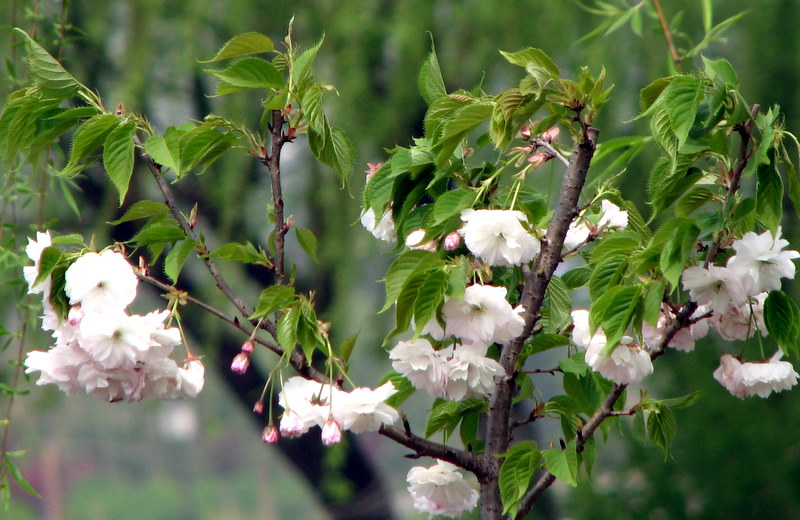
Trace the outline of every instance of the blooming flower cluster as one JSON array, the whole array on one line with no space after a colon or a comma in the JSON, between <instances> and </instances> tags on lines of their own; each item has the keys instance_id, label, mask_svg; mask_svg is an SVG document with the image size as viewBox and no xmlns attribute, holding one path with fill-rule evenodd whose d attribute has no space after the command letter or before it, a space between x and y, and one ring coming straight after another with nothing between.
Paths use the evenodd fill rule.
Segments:
<instances>
[{"instance_id":1,"label":"blooming flower cluster","mask_svg":"<svg viewBox=\"0 0 800 520\"><path fill-rule=\"evenodd\" d=\"M597 329L593 335L590 330L589 317L589 310L577 310L572 312L574 327L572 334L572 339L575 344L586 349L585 354L585 361L591 368L610 380L622 384L627 384L639 382L654 371L650 355L647 350L636 344L632 337L624 336L617 347L608 355L603 355L602 352L608 342L602 329Z\"/></svg>"},{"instance_id":2,"label":"blooming flower cluster","mask_svg":"<svg viewBox=\"0 0 800 520\"><path fill-rule=\"evenodd\" d=\"M780 361L782 354L780 350L767 362L759 363L747 362L743 363L738 359L728 354L723 355L720 361L720 365L713 374L714 378L728 390L733 395L742 398L755 395L764 398L774 392L786 390L797 384L798 374L790 363L785 361Z\"/></svg>"},{"instance_id":3,"label":"blooming flower cluster","mask_svg":"<svg viewBox=\"0 0 800 520\"><path fill-rule=\"evenodd\" d=\"M414 507L420 511L454 518L459 516L466 511L473 509L477 503L479 496L478 491L472 488L455 465L438 459L436 464L428 468L418 466L411 468L407 476L408 489L414 501Z\"/></svg>"},{"instance_id":4,"label":"blooming flower cluster","mask_svg":"<svg viewBox=\"0 0 800 520\"><path fill-rule=\"evenodd\" d=\"M342 430L358 433L368 431L377 431L381 425L393 424L399 417L398 412L384 401L397 392L392 383L388 382L374 390L364 387L358 387L348 392L331 385L295 376L285 382L279 396L279 403L285 410L280 423L280 433L287 437L297 437L307 432L313 425L322 427L322 440L324 444L330 445L340 442Z\"/></svg>"},{"instance_id":5,"label":"blooming flower cluster","mask_svg":"<svg viewBox=\"0 0 800 520\"><path fill-rule=\"evenodd\" d=\"M475 284L466 288L463 298L447 298L442 308L442 315L445 325L443 329L435 318L423 327L420 333L429 335L434 341L442 341L448 338L449 345L437 351L427 338L399 342L389 354L394 369L409 379L416 388L424 389L432 395L450 400L460 400L470 397L484 397L492 390L494 377L504 373L502 366L496 361L486 356L489 346L494 343L507 344L520 335L524 329L523 307L512 308L506 299L507 290L503 287ZM460 343L456 345L453 338L460 338Z\"/></svg>"},{"instance_id":6,"label":"blooming flower cluster","mask_svg":"<svg viewBox=\"0 0 800 520\"><path fill-rule=\"evenodd\" d=\"M600 235L606 231L625 229L628 223L628 213L609 201L605 199L601 201L601 210L597 220L594 224L584 217L574 220L571 224L565 237L564 248L568 251L575 249L588 242L593 238Z\"/></svg>"},{"instance_id":7,"label":"blooming flower cluster","mask_svg":"<svg viewBox=\"0 0 800 520\"><path fill-rule=\"evenodd\" d=\"M466 209L461 212L461 218L464 223L459 232L464 238L467 248L477 257L485 261L491 266L508 266L519 265L531 261L535 255L539 253L541 247L539 240L526 230L523 224L527 224L527 217L521 211L503 210L480 210Z\"/></svg>"},{"instance_id":8,"label":"blooming flower cluster","mask_svg":"<svg viewBox=\"0 0 800 520\"><path fill-rule=\"evenodd\" d=\"M154 312L144 315L128 314L125 309L135 299L138 280L131 266L120 252L109 250L99 253L86 253L74 261L65 272L64 292L71 307L66 317L59 315L50 301L52 285L51 276L36 284L42 252L52 244L49 233L39 233L36 240L30 239L26 252L35 265L25 267L24 274L32 294L44 293L42 328L53 332L55 343L48 351L30 351L25 361L26 373L40 372L39 385L54 384L67 393L81 390L109 402L133 402L148 398L193 398L203 389L204 367L198 359L190 359L182 367L169 357L174 347L182 342L178 328L167 328L164 323L169 316L169 311Z\"/></svg>"}]
</instances>

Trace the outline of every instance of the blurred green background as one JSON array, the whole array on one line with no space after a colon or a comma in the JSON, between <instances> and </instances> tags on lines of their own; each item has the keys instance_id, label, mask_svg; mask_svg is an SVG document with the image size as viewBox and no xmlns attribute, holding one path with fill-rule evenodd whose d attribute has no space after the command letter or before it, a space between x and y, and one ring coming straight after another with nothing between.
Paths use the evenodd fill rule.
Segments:
<instances>
[{"instance_id":1,"label":"blurred green background","mask_svg":"<svg viewBox=\"0 0 800 520\"><path fill-rule=\"evenodd\" d=\"M327 98L331 120L350 135L358 149L357 165L382 161L383 149L406 144L420 133L425 106L416 89L416 74L434 38L448 91L480 84L490 93L516 85L518 71L504 62L496 51L536 46L551 54L565 76L575 77L581 65L605 66L607 81L617 86L598 123L602 140L641 132L640 123L626 123L638 112L638 90L669 71L669 57L655 20L645 16L641 38L624 26L612 34L577 42L604 20L568 0L327 0L311 1L5 0L0 8L0 56L9 68L0 95L16 87L10 78L23 72L23 49L15 45L9 27L35 28L38 39L83 83L97 89L109 108L121 102L130 110L146 114L159 129L213 112L232 119L256 122L259 98L246 95L209 98L216 85L195 59L209 58L231 35L258 30L281 42L293 15L296 41L305 47L326 36L316 67L321 79L336 86L340 95ZM247 403L234 397L217 374L209 374L206 389L196 401L110 405L82 396L66 398L53 389L28 385L32 393L15 401L11 448L30 451L20 462L25 475L44 496L37 500L15 489L9 518L16 520L237 519L327 518L313 492L275 448L262 446ZM624 426L601 450L592 483L574 490L557 485L531 518L660 519L800 518L800 416L798 391L742 401L730 396L710 378L721 350L710 337L692 355L666 355L645 385L654 395L677 396L698 388L707 391L694 407L676 412L678 430L671 459L641 442ZM333 323L337 342L360 331L353 371L358 384L375 385L388 368L380 343L390 326L387 315L374 316L383 299L379 280L388 262L387 251L358 226L358 199L364 176L357 172L349 191L339 191L334 174L312 161L301 143L288 149L283 161L288 211L322 238L321 265L298 262L298 286L315 289L323 318ZM789 131L800 129L797 86L800 81L800 4L794 0L713 1L715 22L750 9L705 55L728 58L738 72L746 100L763 105L781 104ZM216 243L246 239L264 242L266 182L250 158L230 156L202 176L188 179L187 193L202 194L201 224L213 230ZM44 206L44 221L58 221L63 231L95 232L101 245L112 237L103 222L117 214L115 194L98 189L101 172L89 171L79 183L86 193L73 192L81 212L78 218L57 195ZM365 435L358 442L377 462L397 518L416 518L404 486L405 473L414 464L386 439ZM702 27L700 0L661 0L666 13L688 37L676 39L680 47L701 39ZM15 241L3 240L3 247L20 247L35 226L37 209L16 191L8 221L17 227ZM641 204L648 172L655 150L650 148L630 164L621 184L623 195ZM7 275L1 288L3 328L18 331L20 311L14 305L19 289ZM210 324L197 331L193 344L210 359L226 362L216 345L223 333ZM229 273L241 291L252 298L260 288L244 275ZM31 328L26 343L29 350L46 348L49 339ZM131 196L156 198L143 173ZM789 210L784 231L797 244L797 223ZM414 399L410 408L424 411L427 400ZM211 289L200 287L208 299L218 298ZM0 381L8 381L10 368L2 368ZM15 343L2 355L15 358ZM336 489L336 476L325 485ZM259 359L262 370L272 361Z\"/></svg>"}]
</instances>

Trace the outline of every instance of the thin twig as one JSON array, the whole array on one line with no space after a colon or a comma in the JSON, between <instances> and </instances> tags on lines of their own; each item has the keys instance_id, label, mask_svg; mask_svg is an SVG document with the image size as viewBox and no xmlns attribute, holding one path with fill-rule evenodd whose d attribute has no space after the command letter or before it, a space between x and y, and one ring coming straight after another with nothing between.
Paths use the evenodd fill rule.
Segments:
<instances>
[{"instance_id":1,"label":"thin twig","mask_svg":"<svg viewBox=\"0 0 800 520\"><path fill-rule=\"evenodd\" d=\"M680 67L682 59L678 54L671 36L671 33L659 0L653 0L653 4L658 16L668 48L673 61L676 67Z\"/></svg>"},{"instance_id":2,"label":"thin twig","mask_svg":"<svg viewBox=\"0 0 800 520\"><path fill-rule=\"evenodd\" d=\"M567 158L556 149L548 142L544 140L539 138L535 138L530 141L538 147L542 147L554 157L560 161L565 167L569 167L569 159Z\"/></svg>"}]
</instances>

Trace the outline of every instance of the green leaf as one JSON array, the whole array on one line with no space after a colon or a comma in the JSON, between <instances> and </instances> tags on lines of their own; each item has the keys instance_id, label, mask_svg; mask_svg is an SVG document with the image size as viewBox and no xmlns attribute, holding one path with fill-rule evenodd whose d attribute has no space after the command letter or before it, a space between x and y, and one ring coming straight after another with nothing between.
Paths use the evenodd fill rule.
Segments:
<instances>
[{"instance_id":1,"label":"green leaf","mask_svg":"<svg viewBox=\"0 0 800 520\"><path fill-rule=\"evenodd\" d=\"M236 36L227 41L221 48L214 57L209 60L199 62L206 63L237 57L254 54L272 52L275 47L271 39L265 35L255 32L247 32Z\"/></svg>"},{"instance_id":2,"label":"green leaf","mask_svg":"<svg viewBox=\"0 0 800 520\"><path fill-rule=\"evenodd\" d=\"M232 242L222 245L208 255L214 257L227 261L239 262L249 264L258 264L270 267L270 263L264 252L256 249L252 243L248 242L244 244Z\"/></svg>"},{"instance_id":3,"label":"green leaf","mask_svg":"<svg viewBox=\"0 0 800 520\"><path fill-rule=\"evenodd\" d=\"M91 118L86 121L78 128L73 137L69 162L59 174L69 176L78 172L80 163L94 151L101 146L112 131L120 122L116 115L108 114L102 114Z\"/></svg>"},{"instance_id":4,"label":"green leaf","mask_svg":"<svg viewBox=\"0 0 800 520\"><path fill-rule=\"evenodd\" d=\"M461 213L461 211L471 207L475 199L475 193L469 190L463 189L459 189L446 192L436 199L433 212L434 218L433 225L438 225Z\"/></svg>"},{"instance_id":5,"label":"green leaf","mask_svg":"<svg viewBox=\"0 0 800 520\"><path fill-rule=\"evenodd\" d=\"M588 266L584 266L572 269L562 275L562 279L567 288L571 290L586 286L589 282L592 274L592 269Z\"/></svg>"},{"instance_id":6,"label":"green leaf","mask_svg":"<svg viewBox=\"0 0 800 520\"><path fill-rule=\"evenodd\" d=\"M134 165L134 138L137 126L131 122L119 125L109 133L105 141L103 153L103 161L106 173L119 193L119 205L121 206L127 193Z\"/></svg>"},{"instance_id":7,"label":"green leaf","mask_svg":"<svg viewBox=\"0 0 800 520\"><path fill-rule=\"evenodd\" d=\"M700 187L696 187L685 194L675 205L675 214L680 217L687 217L696 210L707 203L713 200L715 193L708 189Z\"/></svg>"},{"instance_id":8,"label":"green leaf","mask_svg":"<svg viewBox=\"0 0 800 520\"><path fill-rule=\"evenodd\" d=\"M570 441L564 450L556 448L543 451L547 470L560 480L573 487L577 487L578 460L576 448L574 441Z\"/></svg>"},{"instance_id":9,"label":"green leaf","mask_svg":"<svg viewBox=\"0 0 800 520\"><path fill-rule=\"evenodd\" d=\"M426 438L443 429L446 439L455 429L464 416L475 413L482 413L486 411L488 406L484 399L471 398L460 401L449 401L439 398L434 401L426 426L425 433Z\"/></svg>"},{"instance_id":10,"label":"green leaf","mask_svg":"<svg viewBox=\"0 0 800 520\"><path fill-rule=\"evenodd\" d=\"M166 275L173 283L177 282L180 273L186 260L195 248L195 242L191 239L187 238L175 244L167 255L164 262L164 271Z\"/></svg>"},{"instance_id":11,"label":"green leaf","mask_svg":"<svg viewBox=\"0 0 800 520\"><path fill-rule=\"evenodd\" d=\"M5 457L5 463L8 468L13 479L24 491L38 498L42 498L33 487L24 477L12 459L8 457Z\"/></svg>"},{"instance_id":12,"label":"green leaf","mask_svg":"<svg viewBox=\"0 0 800 520\"><path fill-rule=\"evenodd\" d=\"M431 51L422 66L419 73L417 80L419 91L426 103L430 105L435 101L440 98L447 95L446 89L437 57L433 41L431 41Z\"/></svg>"},{"instance_id":13,"label":"green leaf","mask_svg":"<svg viewBox=\"0 0 800 520\"><path fill-rule=\"evenodd\" d=\"M685 266L693 257L697 239L700 233L700 230L692 219L684 219L676 225L677 219L671 221L674 230L671 236L662 247L659 266L664 276L673 288L678 286L679 281Z\"/></svg>"},{"instance_id":14,"label":"green leaf","mask_svg":"<svg viewBox=\"0 0 800 520\"><path fill-rule=\"evenodd\" d=\"M641 294L641 286L635 285L633 286L618 286L610 289L593 303L590 313L591 322L597 327L602 327L607 337L607 343L603 350L603 355L607 355L616 347L629 325L633 314L639 302Z\"/></svg>"},{"instance_id":15,"label":"green leaf","mask_svg":"<svg viewBox=\"0 0 800 520\"><path fill-rule=\"evenodd\" d=\"M135 203L129 207L122 217L114 221L106 222L110 225L117 225L126 222L153 216L161 216L169 214L169 209L165 204L158 202L146 200L142 200Z\"/></svg>"},{"instance_id":16,"label":"green leaf","mask_svg":"<svg viewBox=\"0 0 800 520\"><path fill-rule=\"evenodd\" d=\"M505 458L500 469L498 482L503 506L503 515L510 513L512 517L516 515L517 506L525 495L535 474L538 470L542 459L542 454L534 441L523 441L516 444L507 452L500 457Z\"/></svg>"},{"instance_id":17,"label":"green leaf","mask_svg":"<svg viewBox=\"0 0 800 520\"><path fill-rule=\"evenodd\" d=\"M534 336L527 344L525 348L525 354L528 356L551 349L570 344L570 339L565 336L558 334L547 334L541 333Z\"/></svg>"},{"instance_id":18,"label":"green leaf","mask_svg":"<svg viewBox=\"0 0 800 520\"><path fill-rule=\"evenodd\" d=\"M785 354L790 355L798 352L797 342L800 335L800 310L793 300L783 292L779 290L770 292L764 304L764 320L768 332L775 340Z\"/></svg>"},{"instance_id":19,"label":"green leaf","mask_svg":"<svg viewBox=\"0 0 800 520\"><path fill-rule=\"evenodd\" d=\"M388 405L396 408L402 405L416 390L410 381L399 373L391 372L380 382L383 384L388 381L391 381L397 392L387 399L386 402Z\"/></svg>"},{"instance_id":20,"label":"green leaf","mask_svg":"<svg viewBox=\"0 0 800 520\"><path fill-rule=\"evenodd\" d=\"M184 239L185 235L182 229L173 221L166 221L156 222L154 221L145 226L134 235L131 240L137 247L149 246L153 244L172 242Z\"/></svg>"},{"instance_id":21,"label":"green leaf","mask_svg":"<svg viewBox=\"0 0 800 520\"><path fill-rule=\"evenodd\" d=\"M232 132L221 132L209 126L200 125L180 136L180 156L179 163L181 169L178 173L179 177L193 170L198 170L200 174L225 152L235 144L237 138Z\"/></svg>"},{"instance_id":22,"label":"green leaf","mask_svg":"<svg viewBox=\"0 0 800 520\"><path fill-rule=\"evenodd\" d=\"M298 242L306 253L315 263L319 263L317 256L317 240L312 231L308 230L308 229L296 227L295 231Z\"/></svg>"},{"instance_id":23,"label":"green leaf","mask_svg":"<svg viewBox=\"0 0 800 520\"><path fill-rule=\"evenodd\" d=\"M337 351L338 355L346 365L350 358L353 351L359 334L357 333L344 340L340 345Z\"/></svg>"},{"instance_id":24,"label":"green leaf","mask_svg":"<svg viewBox=\"0 0 800 520\"><path fill-rule=\"evenodd\" d=\"M298 341L298 326L300 318L300 308L294 307L287 312L283 314L279 320L276 336L277 341L286 352L291 352L294 348Z\"/></svg>"},{"instance_id":25,"label":"green leaf","mask_svg":"<svg viewBox=\"0 0 800 520\"><path fill-rule=\"evenodd\" d=\"M442 304L448 283L447 275L440 269L435 269L429 273L419 287L414 304L413 314L418 334L429 321L435 317L438 307Z\"/></svg>"},{"instance_id":26,"label":"green leaf","mask_svg":"<svg viewBox=\"0 0 800 520\"><path fill-rule=\"evenodd\" d=\"M438 142L436 149L436 164L440 167L444 166L450 159L453 153L461 142L471 131L488 118L491 117L493 108L491 104L485 103L473 103L462 107L454 111L444 124L442 135Z\"/></svg>"},{"instance_id":27,"label":"green leaf","mask_svg":"<svg viewBox=\"0 0 800 520\"><path fill-rule=\"evenodd\" d=\"M314 46L301 53L294 62L292 69L292 82L296 85L301 85L309 74L311 65L313 62L324 40L324 35Z\"/></svg>"},{"instance_id":28,"label":"green leaf","mask_svg":"<svg viewBox=\"0 0 800 520\"><path fill-rule=\"evenodd\" d=\"M660 314L661 306L666 288L665 282L661 281L652 281L647 283L645 290L643 314L643 320L656 327Z\"/></svg>"},{"instance_id":29,"label":"green leaf","mask_svg":"<svg viewBox=\"0 0 800 520\"><path fill-rule=\"evenodd\" d=\"M424 270L432 269L441 262L437 254L431 252L420 250L412 250L398 256L391 265L384 279L386 290L386 300L384 306L380 312L384 312L390 308L395 302L399 296L407 280L417 269Z\"/></svg>"},{"instance_id":30,"label":"green leaf","mask_svg":"<svg viewBox=\"0 0 800 520\"><path fill-rule=\"evenodd\" d=\"M321 85L314 85L304 91L302 96L301 103L302 112L311 129L319 134L324 135L328 124L323 108L323 90Z\"/></svg>"},{"instance_id":31,"label":"green leaf","mask_svg":"<svg viewBox=\"0 0 800 520\"><path fill-rule=\"evenodd\" d=\"M34 286L38 285L44 281L54 270L61 261L63 256L60 250L51 246L43 249L38 260L38 273L34 282Z\"/></svg>"},{"instance_id":32,"label":"green leaf","mask_svg":"<svg viewBox=\"0 0 800 520\"><path fill-rule=\"evenodd\" d=\"M682 75L674 78L666 88L662 94L664 106L669 117L672 129L678 140L678 147L685 142L694 123L703 94L703 85L697 77Z\"/></svg>"},{"instance_id":33,"label":"green leaf","mask_svg":"<svg viewBox=\"0 0 800 520\"><path fill-rule=\"evenodd\" d=\"M780 174L775 163L775 155L772 150L769 155L772 162L760 166L757 170L756 205L756 217L763 223L766 228L775 233L779 227L782 216L783 184Z\"/></svg>"},{"instance_id":34,"label":"green leaf","mask_svg":"<svg viewBox=\"0 0 800 520\"><path fill-rule=\"evenodd\" d=\"M261 58L247 57L236 61L227 68L222 70L215 70L205 69L206 72L235 87L264 89L271 88L283 88L285 84L283 76L274 65Z\"/></svg>"},{"instance_id":35,"label":"green leaf","mask_svg":"<svg viewBox=\"0 0 800 520\"><path fill-rule=\"evenodd\" d=\"M610 257L606 257L603 262L595 266L590 278L589 285L589 289L590 297L595 300L605 294L609 288L618 284L628 268L628 257L621 255Z\"/></svg>"},{"instance_id":36,"label":"green leaf","mask_svg":"<svg viewBox=\"0 0 800 520\"><path fill-rule=\"evenodd\" d=\"M260 295L258 304L256 309L252 315L248 317L248 320L256 319L270 314L286 307L294 302L296 298L294 288L286 286L274 285L263 290Z\"/></svg>"},{"instance_id":37,"label":"green leaf","mask_svg":"<svg viewBox=\"0 0 800 520\"><path fill-rule=\"evenodd\" d=\"M165 132L164 137L154 135L148 138L144 146L147 154L157 163L170 169L177 174L181 173L180 152L180 138L182 133L173 127L169 127Z\"/></svg>"},{"instance_id":38,"label":"green leaf","mask_svg":"<svg viewBox=\"0 0 800 520\"><path fill-rule=\"evenodd\" d=\"M59 99L69 98L83 86L72 76L42 47L22 29L17 28L13 30L24 38L28 49L28 63L31 77L36 85L47 95Z\"/></svg>"},{"instance_id":39,"label":"green leaf","mask_svg":"<svg viewBox=\"0 0 800 520\"><path fill-rule=\"evenodd\" d=\"M557 276L553 276L548 285L545 298L550 310L550 325L551 329L555 330L559 329L562 325L570 319L572 309L572 305L569 293L567 288L563 281Z\"/></svg>"},{"instance_id":40,"label":"green leaf","mask_svg":"<svg viewBox=\"0 0 800 520\"><path fill-rule=\"evenodd\" d=\"M538 85L538 91L544 89L551 80L557 80L560 76L560 72L557 66L553 61L546 53L539 49L530 47L519 51L511 53L500 51L501 54L511 63L518 66L524 67L530 76L535 80Z\"/></svg>"},{"instance_id":41,"label":"green leaf","mask_svg":"<svg viewBox=\"0 0 800 520\"><path fill-rule=\"evenodd\" d=\"M669 455L669 451L671 444L676 432L676 426L673 414L669 408L660 406L650 412L647 419L647 429L650 440L660 449L664 455L666 460Z\"/></svg>"}]
</instances>

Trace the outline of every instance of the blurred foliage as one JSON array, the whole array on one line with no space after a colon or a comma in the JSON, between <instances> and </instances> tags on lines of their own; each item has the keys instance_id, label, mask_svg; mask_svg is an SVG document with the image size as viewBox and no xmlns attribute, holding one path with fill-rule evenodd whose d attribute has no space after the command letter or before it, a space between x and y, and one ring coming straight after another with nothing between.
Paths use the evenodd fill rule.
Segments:
<instances>
[{"instance_id":1,"label":"blurred foliage","mask_svg":"<svg viewBox=\"0 0 800 520\"><path fill-rule=\"evenodd\" d=\"M255 0L164 2L153 0L7 0L0 9L0 27L35 29L42 44L61 55L68 69L84 83L100 90L103 98L149 115L159 128L211 110L228 116L259 115L246 96L208 98L215 86L202 76L196 58L207 58L232 35L254 29L280 40L294 14L296 39L310 46L325 33L325 43L318 58L321 79L337 85L340 96L328 104L358 147L358 165L383 160L382 149L407 144L405 135L420 135L425 105L417 93L416 76L434 38L448 91L480 83L484 73L507 83L483 86L489 92L512 85L511 67L487 70L497 60L497 49L542 48L566 71L577 71L582 64L605 65L607 82L617 85L598 125L603 140L635 132L635 123L624 123L638 112L638 92L646 83L669 72L670 59L654 21L646 17L641 38L624 26L610 34L575 43L604 21L572 1L516 0L366 0L302 2ZM650 384L673 390L683 384L709 390L691 409L678 412L679 430L673 446L673 459L665 464L659 451L640 446L631 434L598 462L594 485L564 499L562 508L571 518L800 518L800 502L795 491L800 480L800 453L795 440L800 420L792 411L800 399L797 391L762 400L739 401L726 393L709 377L718 362L712 343L698 345L699 356L667 355ZM320 266L298 265L300 288L319 287L317 298L324 306L323 317L338 324L336 342L362 330L357 349L381 359L378 344L389 328L385 315L380 322L373 318L382 296L377 279L385 261L368 233L349 227L359 219L356 200L364 179L358 177L349 194L337 190L334 176L321 174L315 162L288 153L287 206L321 237ZM788 0L753 3L743 0L713 1L716 21L753 8L708 54L727 58L736 67L744 96L766 106L780 102L790 130L800 129L800 104L795 94L800 78L800 33L791 29L800 21L800 3ZM76 481L68 518L121 518L120 511L133 511L133 517L175 518L185 491L179 481L156 475L136 481L98 470L92 480ZM249 162L233 159L216 164L214 174L196 178L193 189L205 199L200 212L215 223L216 241L264 240L267 230L253 228L249 215L261 215L268 187ZM225 504L223 493L235 494L244 514L256 495L243 477L211 474L192 484L195 509ZM115 204L115 193L107 193L97 212L80 197L94 197L93 171L78 181L87 194L75 194L81 218L56 210L63 202L47 204L46 218L60 218L86 234ZM50 396L36 388L33 398L19 400L19 412L33 431L67 412L62 405L34 406ZM682 17L681 29L695 40L703 25L698 0L661 0L668 18ZM9 71L0 95L12 90L14 75L22 71L22 49L9 31L1 32L0 57ZM632 163L621 189L634 199L636 190L643 191L647 153ZM371 362L360 360L364 383L376 384L379 371L370 371ZM22 206L16 217L22 226L34 220L35 208ZM270 492L289 496L288 481L281 480ZM207 340L209 356L218 330L197 334ZM34 454L42 447L33 436L22 444ZM796 222L784 222L785 234L796 239ZM13 323L14 309L3 309L3 323ZM391 466L385 472L400 481L404 472ZM15 286L4 286L0 294L9 302ZM75 439L63 439L65 451L75 450ZM87 508L101 496L108 496L106 505ZM120 412L132 418L141 412L139 408ZM100 404L89 402L95 413L105 414ZM235 518L220 511L206 518ZM192 471L214 471L194 465Z\"/></svg>"}]
</instances>

